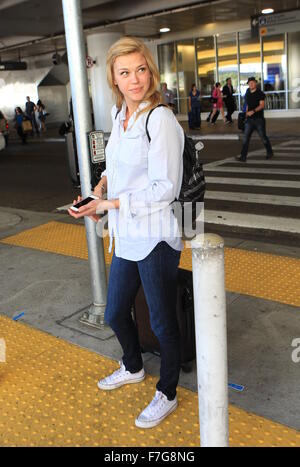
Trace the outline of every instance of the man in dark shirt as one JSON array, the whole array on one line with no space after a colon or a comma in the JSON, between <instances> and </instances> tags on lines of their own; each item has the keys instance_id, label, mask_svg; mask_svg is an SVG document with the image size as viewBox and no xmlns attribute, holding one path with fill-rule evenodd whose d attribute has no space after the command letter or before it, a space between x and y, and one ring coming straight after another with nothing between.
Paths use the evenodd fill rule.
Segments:
<instances>
[{"instance_id":1,"label":"man in dark shirt","mask_svg":"<svg viewBox=\"0 0 300 467\"><path fill-rule=\"evenodd\" d=\"M249 144L251 136L254 130L256 130L260 136L267 152L266 158L269 159L273 156L273 151L269 140L266 134L266 129L264 115L265 99L265 95L257 86L257 82L255 77L250 77L248 81L249 88L246 93L245 97L246 105L246 115L245 126L241 156L235 158L239 161L246 162Z\"/></svg>"},{"instance_id":2,"label":"man in dark shirt","mask_svg":"<svg viewBox=\"0 0 300 467\"><path fill-rule=\"evenodd\" d=\"M39 135L39 131L35 115L36 106L34 102L30 101L30 97L28 96L26 97L25 112L27 117L31 120L32 128L32 130L34 126L35 129L38 136ZM33 134L33 130L32 131L32 136Z\"/></svg>"}]
</instances>

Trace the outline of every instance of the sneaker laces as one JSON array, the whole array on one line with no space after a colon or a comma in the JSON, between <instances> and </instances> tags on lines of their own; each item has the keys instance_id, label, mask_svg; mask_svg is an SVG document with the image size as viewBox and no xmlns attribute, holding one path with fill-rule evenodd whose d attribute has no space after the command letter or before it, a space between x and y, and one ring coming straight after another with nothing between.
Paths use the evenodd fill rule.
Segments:
<instances>
[{"instance_id":1,"label":"sneaker laces","mask_svg":"<svg viewBox=\"0 0 300 467\"><path fill-rule=\"evenodd\" d=\"M148 414L149 412L155 414L158 412L160 412L161 409L165 404L167 397L160 391L156 391L154 398L152 400L145 410Z\"/></svg>"},{"instance_id":2,"label":"sneaker laces","mask_svg":"<svg viewBox=\"0 0 300 467\"><path fill-rule=\"evenodd\" d=\"M106 376L106 381L111 381L118 380L123 374L127 372L125 366L122 361L119 361L120 366L121 367L107 377Z\"/></svg>"}]
</instances>

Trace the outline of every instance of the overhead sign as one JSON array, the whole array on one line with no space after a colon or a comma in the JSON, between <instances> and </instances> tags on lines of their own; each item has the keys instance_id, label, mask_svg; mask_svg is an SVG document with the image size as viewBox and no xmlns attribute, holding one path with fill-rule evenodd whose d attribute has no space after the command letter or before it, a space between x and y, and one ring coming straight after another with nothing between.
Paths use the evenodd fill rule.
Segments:
<instances>
[{"instance_id":1,"label":"overhead sign","mask_svg":"<svg viewBox=\"0 0 300 467\"><path fill-rule=\"evenodd\" d=\"M20 70L26 70L27 68L27 63L25 62L16 62L8 61L6 62L0 62L0 71Z\"/></svg>"},{"instance_id":2,"label":"overhead sign","mask_svg":"<svg viewBox=\"0 0 300 467\"><path fill-rule=\"evenodd\" d=\"M287 32L291 32L300 31L300 9L296 10L260 16L257 18L252 18L252 22L254 21L258 21L259 35L262 36L266 36L278 34ZM254 25L252 23L252 28Z\"/></svg>"}]
</instances>

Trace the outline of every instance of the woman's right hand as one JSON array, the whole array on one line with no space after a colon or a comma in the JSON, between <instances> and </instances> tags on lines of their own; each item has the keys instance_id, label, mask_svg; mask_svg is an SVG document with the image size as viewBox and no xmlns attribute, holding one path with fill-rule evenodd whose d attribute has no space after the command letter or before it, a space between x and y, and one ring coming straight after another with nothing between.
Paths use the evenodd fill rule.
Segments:
<instances>
[{"instance_id":1,"label":"woman's right hand","mask_svg":"<svg viewBox=\"0 0 300 467\"><path fill-rule=\"evenodd\" d=\"M87 216L95 222L97 223L101 217L95 214L96 215ZM79 195L77 198L77 200L73 200L73 205L77 204L79 202L83 199L83 197ZM74 213L74 211L70 210L69 211L70 215L72 216ZM100 196L94 192L95 196L98 196L100 199Z\"/></svg>"}]
</instances>

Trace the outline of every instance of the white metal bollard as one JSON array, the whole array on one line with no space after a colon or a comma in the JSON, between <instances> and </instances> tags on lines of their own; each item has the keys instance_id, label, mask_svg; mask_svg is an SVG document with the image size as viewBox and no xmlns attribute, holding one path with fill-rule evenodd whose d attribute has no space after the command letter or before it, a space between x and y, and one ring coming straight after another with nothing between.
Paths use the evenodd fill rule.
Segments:
<instances>
[{"instance_id":1,"label":"white metal bollard","mask_svg":"<svg viewBox=\"0 0 300 467\"><path fill-rule=\"evenodd\" d=\"M212 234L200 234L191 242L192 250L194 302L197 366L198 390L201 447L228 447L229 443L228 416L228 387L227 348L226 303L224 272L224 241L220 236Z\"/></svg>"}]
</instances>

